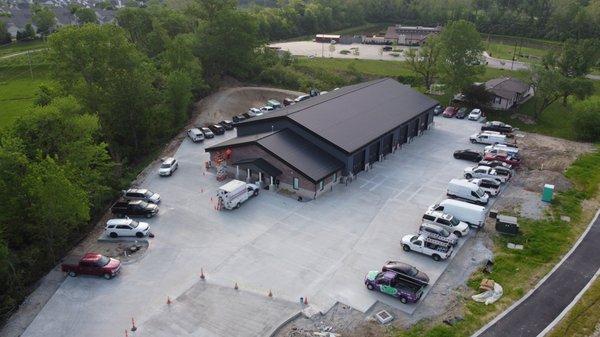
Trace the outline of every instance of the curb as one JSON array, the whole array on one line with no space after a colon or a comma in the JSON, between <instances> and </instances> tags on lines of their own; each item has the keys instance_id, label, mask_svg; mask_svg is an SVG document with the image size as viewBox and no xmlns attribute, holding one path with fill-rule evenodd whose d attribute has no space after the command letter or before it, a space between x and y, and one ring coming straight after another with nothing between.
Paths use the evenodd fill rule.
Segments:
<instances>
[{"instance_id":1,"label":"curb","mask_svg":"<svg viewBox=\"0 0 600 337\"><path fill-rule=\"evenodd\" d=\"M299 311L288 318L283 321L268 334L269 337L274 337L277 333L281 331L281 330L284 326L297 318L301 316L302 312L300 311Z\"/></svg>"},{"instance_id":2,"label":"curb","mask_svg":"<svg viewBox=\"0 0 600 337\"><path fill-rule=\"evenodd\" d=\"M480 335L504 317L515 308L527 299L558 269L571 255L587 235L590 230L600 215L600 209L599 209L585 230L567 253L563 257L537 284L520 299L496 317L474 333L470 337L476 337ZM566 313L570 310L600 273L600 269L573 300L538 336L543 336L548 333L551 328L555 326Z\"/></svg>"}]
</instances>

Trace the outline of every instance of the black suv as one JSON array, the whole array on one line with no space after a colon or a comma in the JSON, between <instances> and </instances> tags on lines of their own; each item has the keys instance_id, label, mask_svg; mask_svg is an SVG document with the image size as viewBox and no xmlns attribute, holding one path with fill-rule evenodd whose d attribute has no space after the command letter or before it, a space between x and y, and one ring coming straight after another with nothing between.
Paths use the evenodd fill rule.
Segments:
<instances>
[{"instance_id":1,"label":"black suv","mask_svg":"<svg viewBox=\"0 0 600 337\"><path fill-rule=\"evenodd\" d=\"M111 208L111 212L119 217L130 216L144 216L149 218L157 214L160 208L155 204L151 204L140 200L134 201L117 201Z\"/></svg>"},{"instance_id":2,"label":"black suv","mask_svg":"<svg viewBox=\"0 0 600 337\"><path fill-rule=\"evenodd\" d=\"M218 123L224 128L224 129L228 131L228 130L232 130L234 127L234 125L232 121L227 120L223 120Z\"/></svg>"},{"instance_id":3,"label":"black suv","mask_svg":"<svg viewBox=\"0 0 600 337\"><path fill-rule=\"evenodd\" d=\"M493 121L485 123L481 128L481 131L494 131L504 133L509 133L513 132L513 130L512 126L498 121Z\"/></svg>"},{"instance_id":4,"label":"black suv","mask_svg":"<svg viewBox=\"0 0 600 337\"><path fill-rule=\"evenodd\" d=\"M455 159L460 159L467 160L475 162L479 162L483 159L483 155L479 152L470 149L466 149L464 150L459 150L455 151L453 155Z\"/></svg>"},{"instance_id":5,"label":"black suv","mask_svg":"<svg viewBox=\"0 0 600 337\"><path fill-rule=\"evenodd\" d=\"M208 128L216 135L222 135L225 133L225 129L222 125L216 124L212 125L209 125Z\"/></svg>"}]
</instances>

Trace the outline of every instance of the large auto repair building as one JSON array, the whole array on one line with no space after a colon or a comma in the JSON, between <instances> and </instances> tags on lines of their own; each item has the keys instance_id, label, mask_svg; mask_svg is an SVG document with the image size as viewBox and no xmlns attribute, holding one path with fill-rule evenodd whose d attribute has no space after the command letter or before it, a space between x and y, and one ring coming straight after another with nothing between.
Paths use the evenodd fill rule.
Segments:
<instances>
[{"instance_id":1,"label":"large auto repair building","mask_svg":"<svg viewBox=\"0 0 600 337\"><path fill-rule=\"evenodd\" d=\"M288 189L305 198L315 198L323 192L331 189L334 184L369 169L372 164L429 128L433 120L433 110L438 102L392 79L386 78L344 87L252 119L237 124L237 137L207 148L213 166L219 166L238 178Z\"/></svg>"}]
</instances>

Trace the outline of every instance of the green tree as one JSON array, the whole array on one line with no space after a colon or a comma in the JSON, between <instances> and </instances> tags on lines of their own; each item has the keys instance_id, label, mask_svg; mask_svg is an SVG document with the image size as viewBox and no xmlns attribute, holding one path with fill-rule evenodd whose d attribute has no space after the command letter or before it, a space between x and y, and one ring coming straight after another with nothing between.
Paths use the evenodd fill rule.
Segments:
<instances>
[{"instance_id":1,"label":"green tree","mask_svg":"<svg viewBox=\"0 0 600 337\"><path fill-rule=\"evenodd\" d=\"M600 97L594 95L594 97L578 103L575 105L574 110L575 115L573 121L573 126L579 138L584 141L596 142L600 141Z\"/></svg>"},{"instance_id":2,"label":"green tree","mask_svg":"<svg viewBox=\"0 0 600 337\"><path fill-rule=\"evenodd\" d=\"M84 110L98 114L103 131L113 155L117 158L128 157L133 158L143 154L159 141L151 130L160 129L162 121L153 119L154 107L160 98L153 84L156 78L156 71L152 63L128 41L122 28L112 25L103 25L87 24L80 27L65 27L49 37L48 58L52 65L53 75L62 89L71 94L82 103Z\"/></svg>"},{"instance_id":3,"label":"green tree","mask_svg":"<svg viewBox=\"0 0 600 337\"><path fill-rule=\"evenodd\" d=\"M440 42L439 69L442 82L450 89L454 91L459 91L468 87L485 71L485 67L482 63L482 59L483 45L479 34L472 23L462 20L450 22L440 33Z\"/></svg>"},{"instance_id":4,"label":"green tree","mask_svg":"<svg viewBox=\"0 0 600 337\"><path fill-rule=\"evenodd\" d=\"M93 10L94 9L81 7L82 8L77 8L74 14L76 16L78 24L82 25L88 23L98 23L98 18L95 11Z\"/></svg>"},{"instance_id":5,"label":"green tree","mask_svg":"<svg viewBox=\"0 0 600 337\"><path fill-rule=\"evenodd\" d=\"M440 51L441 50L439 37L433 36L428 38L425 44L420 48L411 48L405 53L407 65L416 73L421 76L423 84L428 91L433 83L437 74Z\"/></svg>"},{"instance_id":6,"label":"green tree","mask_svg":"<svg viewBox=\"0 0 600 337\"><path fill-rule=\"evenodd\" d=\"M535 101L534 118L537 120L543 111L562 96L562 91L561 89L566 79L557 69L551 69L537 66L539 67L533 67L531 79L535 94Z\"/></svg>"},{"instance_id":7,"label":"green tree","mask_svg":"<svg viewBox=\"0 0 600 337\"><path fill-rule=\"evenodd\" d=\"M25 41L35 39L36 35L35 30L32 25L29 23L27 24L26 24L23 31L19 30L16 37L18 42L19 41Z\"/></svg>"},{"instance_id":8,"label":"green tree","mask_svg":"<svg viewBox=\"0 0 600 337\"><path fill-rule=\"evenodd\" d=\"M51 158L47 157L36 163L31 164L27 173L23 180L23 186L31 206L28 210L28 216L31 220L30 232L32 235L31 239L36 240L42 243L52 262L55 262L65 248L71 234L78 229L80 225L89 220L89 206L85 191L74 184L71 180L66 171Z\"/></svg>"},{"instance_id":9,"label":"green tree","mask_svg":"<svg viewBox=\"0 0 600 337\"><path fill-rule=\"evenodd\" d=\"M165 103L172 119L171 126L174 131L187 120L189 116L188 113L190 105L192 101L192 81L190 77L187 73L180 70L171 72L167 78L167 84L165 90Z\"/></svg>"},{"instance_id":10,"label":"green tree","mask_svg":"<svg viewBox=\"0 0 600 337\"><path fill-rule=\"evenodd\" d=\"M0 45L10 43L12 42L12 38L8 30L5 22L1 21L0 22Z\"/></svg>"},{"instance_id":11,"label":"green tree","mask_svg":"<svg viewBox=\"0 0 600 337\"><path fill-rule=\"evenodd\" d=\"M49 35L53 30L56 24L56 17L54 13L50 8L39 5L32 5L31 9L32 15L32 19L33 23L37 26L37 31L40 35L45 36Z\"/></svg>"},{"instance_id":12,"label":"green tree","mask_svg":"<svg viewBox=\"0 0 600 337\"><path fill-rule=\"evenodd\" d=\"M260 45L260 41L257 35L257 25L253 17L247 13L242 11L224 9L220 11L207 21L203 22L199 29L198 38L198 45L196 53L200 58L205 71L209 77L217 77L226 74L242 78L247 78L254 67L255 57L255 51Z\"/></svg>"}]
</instances>

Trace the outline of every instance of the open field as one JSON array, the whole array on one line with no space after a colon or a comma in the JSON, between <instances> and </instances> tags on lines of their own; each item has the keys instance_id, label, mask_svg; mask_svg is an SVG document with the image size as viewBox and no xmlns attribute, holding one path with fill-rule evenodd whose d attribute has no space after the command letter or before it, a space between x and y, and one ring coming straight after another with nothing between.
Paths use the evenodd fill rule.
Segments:
<instances>
[{"instance_id":1,"label":"open field","mask_svg":"<svg viewBox=\"0 0 600 337\"><path fill-rule=\"evenodd\" d=\"M28 50L32 50L44 48L47 42L40 40L34 40L36 41L24 42L17 42L0 46L0 58L8 55L26 51ZM2 63L0 60L0 66Z\"/></svg>"},{"instance_id":2,"label":"open field","mask_svg":"<svg viewBox=\"0 0 600 337\"><path fill-rule=\"evenodd\" d=\"M484 34L482 34L482 38L485 50L493 57L503 59L512 60L514 54L515 60L532 63L538 63L544 55L550 51L560 48L560 42L535 39L507 36Z\"/></svg>"},{"instance_id":3,"label":"open field","mask_svg":"<svg viewBox=\"0 0 600 337\"><path fill-rule=\"evenodd\" d=\"M0 59L0 128L4 127L12 122L22 113L32 106L37 91L40 85L50 83L49 68L43 51L39 51L31 54L23 54L8 58ZM43 46L41 40L28 43L20 43L2 47L7 49L0 49L0 53L5 52L8 54L20 53L32 49L38 49Z\"/></svg>"}]
</instances>

